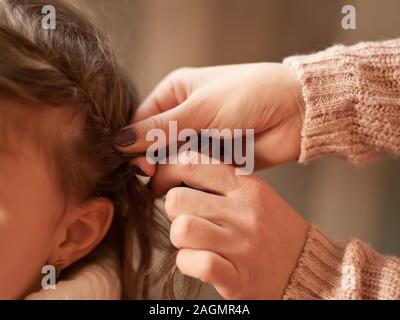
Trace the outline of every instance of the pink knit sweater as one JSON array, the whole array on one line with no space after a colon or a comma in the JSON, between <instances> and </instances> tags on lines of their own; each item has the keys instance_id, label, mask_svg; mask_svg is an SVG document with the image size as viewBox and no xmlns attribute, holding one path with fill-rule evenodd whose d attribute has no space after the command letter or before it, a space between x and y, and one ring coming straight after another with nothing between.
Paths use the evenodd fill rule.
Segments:
<instances>
[{"instance_id":1,"label":"pink knit sweater","mask_svg":"<svg viewBox=\"0 0 400 320\"><path fill-rule=\"evenodd\" d=\"M305 104L304 123L302 134L301 152L299 160L303 164L323 155L336 155L357 164L366 163L385 155L400 156L400 39L381 42L367 42L348 47L342 46L335 46L321 52L305 56L296 56L287 58L283 61L295 69L300 80ZM283 299L400 299L400 258L380 255L364 243L356 239L340 243L332 241L317 226L312 226L297 266L286 289Z\"/></svg>"}]
</instances>

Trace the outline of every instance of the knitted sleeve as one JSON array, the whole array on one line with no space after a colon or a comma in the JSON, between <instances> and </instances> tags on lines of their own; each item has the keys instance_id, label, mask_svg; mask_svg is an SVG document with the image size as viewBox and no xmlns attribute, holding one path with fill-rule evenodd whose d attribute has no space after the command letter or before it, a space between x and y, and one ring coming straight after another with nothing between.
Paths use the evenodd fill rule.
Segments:
<instances>
[{"instance_id":1,"label":"knitted sleeve","mask_svg":"<svg viewBox=\"0 0 400 320\"><path fill-rule=\"evenodd\" d=\"M342 157L355 163L366 163L385 155L400 156L400 39L381 42L366 42L347 47L340 45L332 47L324 51L304 56L295 56L284 59L283 63L292 66L300 79L305 105L304 123L302 131L301 151L299 161L304 163L323 155L333 155Z\"/></svg>"},{"instance_id":2,"label":"knitted sleeve","mask_svg":"<svg viewBox=\"0 0 400 320\"><path fill-rule=\"evenodd\" d=\"M348 299L352 300L359 299L400 299L400 258L380 255L364 243L354 239L347 242L333 242L321 231L317 227L312 226L296 268L285 291L283 299Z\"/></svg>"},{"instance_id":3,"label":"knitted sleeve","mask_svg":"<svg viewBox=\"0 0 400 320\"><path fill-rule=\"evenodd\" d=\"M305 163L324 155L333 155L342 157L354 163L366 163L385 155L400 156L400 39L380 42L367 42L348 47L339 45L318 53L304 56L295 56L284 59L284 63L294 68L299 78L305 103L304 123L302 131L301 151L299 161ZM367 245L356 239L339 243L332 241L316 227L312 226L297 266L285 291L284 299L400 299L400 258L379 255Z\"/></svg>"}]
</instances>

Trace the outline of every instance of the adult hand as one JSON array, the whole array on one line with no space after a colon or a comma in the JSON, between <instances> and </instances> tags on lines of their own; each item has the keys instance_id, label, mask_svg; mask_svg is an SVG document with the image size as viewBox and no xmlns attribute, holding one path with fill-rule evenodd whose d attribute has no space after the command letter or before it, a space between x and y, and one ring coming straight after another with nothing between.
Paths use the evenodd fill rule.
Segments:
<instances>
[{"instance_id":1,"label":"adult hand","mask_svg":"<svg viewBox=\"0 0 400 320\"><path fill-rule=\"evenodd\" d=\"M171 222L170 238L173 245L179 249L176 260L177 266L183 274L196 278L213 285L225 299L276 299L281 298L296 264L306 239L308 224L267 185L260 179L254 176L236 176L234 167L223 164L205 164L205 156L191 151L181 155L179 164L159 165L156 173L151 182L154 193L158 196L166 194L165 208ZM187 187L181 187L183 182Z\"/></svg>"},{"instance_id":2,"label":"adult hand","mask_svg":"<svg viewBox=\"0 0 400 320\"><path fill-rule=\"evenodd\" d=\"M116 144L121 147L121 151L128 153L138 153L145 152L147 147L154 142L146 141L146 134L150 129L157 128L162 129L168 135L169 120L176 120L178 129L191 128L199 132L202 129L255 129L255 163L257 168L263 168L297 159L300 151L300 142L302 122L301 110L304 104L299 83L293 70L289 67L279 63L256 63L252 64L233 65L201 68L190 68L178 69L166 77L154 90L139 108L131 126L122 130L115 140ZM140 158L134 161L149 175L154 174L154 170Z\"/></svg>"}]
</instances>

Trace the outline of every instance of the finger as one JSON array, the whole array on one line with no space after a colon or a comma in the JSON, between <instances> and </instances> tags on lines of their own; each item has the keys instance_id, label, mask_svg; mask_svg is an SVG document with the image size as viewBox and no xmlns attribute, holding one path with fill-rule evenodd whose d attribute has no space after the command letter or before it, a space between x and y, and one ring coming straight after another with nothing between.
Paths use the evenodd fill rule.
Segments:
<instances>
[{"instance_id":1,"label":"finger","mask_svg":"<svg viewBox=\"0 0 400 320\"><path fill-rule=\"evenodd\" d=\"M218 224L223 224L230 220L231 218L227 211L233 212L229 208L231 203L225 197L208 193L194 189L183 187L176 187L169 190L166 195L165 204L165 210L170 220L173 221L179 214L189 214L198 216L212 221Z\"/></svg>"},{"instance_id":2,"label":"finger","mask_svg":"<svg viewBox=\"0 0 400 320\"><path fill-rule=\"evenodd\" d=\"M150 177L154 176L156 172L156 167L148 162L145 156L141 157L134 158L128 162L132 165L134 169L137 173L138 175Z\"/></svg>"},{"instance_id":3,"label":"finger","mask_svg":"<svg viewBox=\"0 0 400 320\"><path fill-rule=\"evenodd\" d=\"M300 133L298 136L290 132L300 132L302 124L295 122L285 124L274 127L264 132L259 133L255 136L254 145L255 154L254 157L256 159L255 168L267 168L281 164L286 162L295 160L300 153L301 138ZM295 125L299 127L297 131L292 129ZM288 133L282 136L282 132Z\"/></svg>"},{"instance_id":4,"label":"finger","mask_svg":"<svg viewBox=\"0 0 400 320\"><path fill-rule=\"evenodd\" d=\"M229 230L223 228L206 219L193 215L183 214L180 215L172 222L170 230L170 239L172 244L178 249L183 248L209 250L218 253L222 255L226 252L232 244L232 241Z\"/></svg>"},{"instance_id":5,"label":"finger","mask_svg":"<svg viewBox=\"0 0 400 320\"><path fill-rule=\"evenodd\" d=\"M158 140L160 136L165 137L165 141L170 135L176 135L184 129L191 128L195 134L201 130L208 121L209 115L205 112L201 113L197 112L195 117L193 109L197 109L197 98L188 98L187 100L175 107L164 112L156 114L122 129L116 136L114 139L114 143L121 152L128 153L134 153L145 152L149 146L153 145ZM178 141L172 141L175 143Z\"/></svg>"},{"instance_id":6,"label":"finger","mask_svg":"<svg viewBox=\"0 0 400 320\"><path fill-rule=\"evenodd\" d=\"M239 281L239 274L232 262L211 251L187 249L180 249L177 255L176 262L177 266L182 273L188 276L199 279L204 282L209 283L215 286L219 292L230 292Z\"/></svg>"},{"instance_id":7,"label":"finger","mask_svg":"<svg viewBox=\"0 0 400 320\"><path fill-rule=\"evenodd\" d=\"M152 179L151 184L154 194L158 197L162 196L170 189L184 184L189 187L221 195L226 195L231 191L238 189L240 186L240 176L235 176L235 168L221 163L217 164L212 164L212 160L204 154L191 151L182 153L176 158L171 157L166 159L168 164L159 165L156 174Z\"/></svg>"},{"instance_id":8,"label":"finger","mask_svg":"<svg viewBox=\"0 0 400 320\"><path fill-rule=\"evenodd\" d=\"M187 98L187 94L186 90L185 83L178 75L177 77L178 72L173 72L164 78L152 91L139 107L136 113L134 118L134 122L140 121L177 106L181 103Z\"/></svg>"}]
</instances>

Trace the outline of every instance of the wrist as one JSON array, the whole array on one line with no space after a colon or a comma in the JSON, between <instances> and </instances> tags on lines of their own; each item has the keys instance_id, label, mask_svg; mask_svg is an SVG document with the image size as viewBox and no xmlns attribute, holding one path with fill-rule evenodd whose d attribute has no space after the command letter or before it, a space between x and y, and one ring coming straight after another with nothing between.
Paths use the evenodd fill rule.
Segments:
<instances>
[{"instance_id":1,"label":"wrist","mask_svg":"<svg viewBox=\"0 0 400 320\"><path fill-rule=\"evenodd\" d=\"M305 105L305 101L302 93L302 89L300 80L297 74L295 69L291 66L284 64L283 65L287 70L288 78L288 82L290 90L293 103L294 110L300 114L302 120L303 118L304 120Z\"/></svg>"},{"instance_id":2,"label":"wrist","mask_svg":"<svg viewBox=\"0 0 400 320\"><path fill-rule=\"evenodd\" d=\"M301 148L302 132L304 123L305 115L306 104L305 100L303 96L302 87L300 80L296 71L292 66L282 63L284 70L286 82L288 99L287 105L290 109L288 111L288 129L292 133L289 135L292 142L292 155L289 159L296 161L300 158Z\"/></svg>"}]
</instances>

